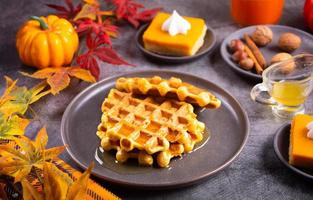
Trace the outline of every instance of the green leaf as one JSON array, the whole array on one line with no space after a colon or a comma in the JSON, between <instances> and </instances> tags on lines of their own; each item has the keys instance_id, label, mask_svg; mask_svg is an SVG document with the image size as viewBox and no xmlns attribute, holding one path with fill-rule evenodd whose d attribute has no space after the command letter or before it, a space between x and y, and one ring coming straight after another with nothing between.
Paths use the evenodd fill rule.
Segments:
<instances>
[{"instance_id":1,"label":"green leaf","mask_svg":"<svg viewBox=\"0 0 313 200\"><path fill-rule=\"evenodd\" d=\"M24 135L25 130L28 125L30 122L28 119L22 118L17 115L9 116L5 116L1 111L0 114L0 139L9 139L13 140L16 138L13 136Z\"/></svg>"},{"instance_id":2,"label":"green leaf","mask_svg":"<svg viewBox=\"0 0 313 200\"><path fill-rule=\"evenodd\" d=\"M3 95L1 96L0 101L0 112L2 112L6 117L16 114L24 115L28 109L29 105L37 101L42 97L50 93L50 90L44 91L48 84L44 81L33 87L33 88L29 89L24 86L21 87L16 85L17 81L17 80L14 81L8 77L5 77L7 82L7 86L5 91Z\"/></svg>"}]
</instances>

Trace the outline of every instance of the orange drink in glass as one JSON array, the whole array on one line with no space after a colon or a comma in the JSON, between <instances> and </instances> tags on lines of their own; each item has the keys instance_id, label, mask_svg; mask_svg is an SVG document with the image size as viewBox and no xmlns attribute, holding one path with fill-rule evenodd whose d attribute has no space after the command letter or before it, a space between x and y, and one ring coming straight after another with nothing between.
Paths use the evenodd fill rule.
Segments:
<instances>
[{"instance_id":1,"label":"orange drink in glass","mask_svg":"<svg viewBox=\"0 0 313 200\"><path fill-rule=\"evenodd\" d=\"M260 24L274 24L278 22L281 16L283 8L284 2L284 0L231 0L231 13L233 18L235 22L242 26L246 26Z\"/></svg>"}]
</instances>

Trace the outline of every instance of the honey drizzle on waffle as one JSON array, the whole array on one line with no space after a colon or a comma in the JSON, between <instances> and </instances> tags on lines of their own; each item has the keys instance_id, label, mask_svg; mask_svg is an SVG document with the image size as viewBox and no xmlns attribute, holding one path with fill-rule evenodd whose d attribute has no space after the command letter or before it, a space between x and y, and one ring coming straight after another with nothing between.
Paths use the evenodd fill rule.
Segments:
<instances>
[{"instance_id":1,"label":"honey drizzle on waffle","mask_svg":"<svg viewBox=\"0 0 313 200\"><path fill-rule=\"evenodd\" d=\"M205 127L202 122L197 121L196 116L193 112L193 108L191 104L162 98L155 98L139 96L135 96L131 93L121 92L115 89L111 89L110 93L103 103L102 108L103 113L97 134L102 140L101 145L105 150L116 149L117 151L116 157L118 161L125 161L129 158L138 158L140 163L141 156L147 159L148 165L152 164L153 160L149 155L160 152L157 159L159 166L162 161L159 162L159 157L166 157L168 161L174 156L178 156L185 152L190 152L193 148L195 143L202 140L202 134ZM133 150L140 150L140 152L136 151ZM120 157L122 155L123 159Z\"/></svg>"}]
</instances>

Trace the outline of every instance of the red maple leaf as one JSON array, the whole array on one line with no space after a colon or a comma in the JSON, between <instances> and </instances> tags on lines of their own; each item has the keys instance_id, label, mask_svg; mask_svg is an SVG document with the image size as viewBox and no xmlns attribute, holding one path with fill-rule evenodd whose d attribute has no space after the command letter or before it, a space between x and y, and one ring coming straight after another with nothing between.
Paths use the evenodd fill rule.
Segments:
<instances>
[{"instance_id":1,"label":"red maple leaf","mask_svg":"<svg viewBox=\"0 0 313 200\"><path fill-rule=\"evenodd\" d=\"M103 35L107 35L108 44L111 44L109 35L110 36L116 37L118 34L118 27L114 25L113 26L111 22L109 19L105 20L102 22L96 22L90 19L83 19L85 20L81 20L77 21L77 25L76 32L80 34L85 33L95 33L95 34L100 36L101 38Z\"/></svg>"},{"instance_id":2,"label":"red maple leaf","mask_svg":"<svg viewBox=\"0 0 313 200\"><path fill-rule=\"evenodd\" d=\"M95 35L90 32L87 34L86 43L87 48L88 46L88 51L80 55L76 58L77 63L81 67L85 69L88 69L91 73L97 79L99 79L100 68L98 63L97 60L100 60L104 62L116 65L124 65L133 66L125 61L113 50L111 46L108 42L108 38L109 36L105 34Z\"/></svg>"},{"instance_id":3,"label":"red maple leaf","mask_svg":"<svg viewBox=\"0 0 313 200\"><path fill-rule=\"evenodd\" d=\"M154 9L146 10L138 13L138 12L132 15L126 15L124 18L131 24L136 28L140 25L140 22L146 22L151 21L151 20L156 13L160 10L160 8L156 8Z\"/></svg>"},{"instance_id":4,"label":"red maple leaf","mask_svg":"<svg viewBox=\"0 0 313 200\"><path fill-rule=\"evenodd\" d=\"M145 7L143 5L132 0L110 0L108 1L115 5L115 13L118 20L123 19L127 21L136 28L140 25L140 22L145 22L150 21L153 17L161 8L158 8L150 9L139 12L139 9L141 9Z\"/></svg>"},{"instance_id":5,"label":"red maple leaf","mask_svg":"<svg viewBox=\"0 0 313 200\"><path fill-rule=\"evenodd\" d=\"M82 4L80 3L75 7L73 4L72 0L64 0L66 5L67 6L63 6L52 4L46 4L47 6L56 10L57 11L59 11L59 13L56 13L56 15L62 18L69 19L67 20L71 20L81 11L82 7Z\"/></svg>"}]
</instances>

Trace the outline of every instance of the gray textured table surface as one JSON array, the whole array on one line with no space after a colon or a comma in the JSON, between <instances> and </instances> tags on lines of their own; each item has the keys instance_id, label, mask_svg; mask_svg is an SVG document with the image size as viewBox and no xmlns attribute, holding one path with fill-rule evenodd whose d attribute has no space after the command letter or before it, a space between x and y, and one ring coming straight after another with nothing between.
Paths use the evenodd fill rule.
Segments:
<instances>
[{"instance_id":1,"label":"gray textured table surface","mask_svg":"<svg viewBox=\"0 0 313 200\"><path fill-rule=\"evenodd\" d=\"M125 59L138 66L137 69L168 69L186 72L205 78L216 83L230 92L238 99L248 113L251 124L251 132L246 145L239 157L227 168L200 184L186 188L166 191L152 191L148 192L121 188L99 180L97 181L121 197L127 199L136 199L140 198L147 199L313 199L312 182L305 180L286 169L275 156L272 144L275 131L283 122L274 118L270 112L270 108L254 103L249 97L249 91L254 84L241 78L228 68L219 53L219 45L212 54L192 63L173 66L166 64L154 64L145 59L136 47L134 42L135 30L126 25L121 28L122 35L114 42L114 46ZM0 6L1 10L0 15L0 92L4 91L4 82L3 75L8 75L14 78L19 78L19 84L30 86L34 84L33 80L21 76L17 71L32 71L27 67L21 65L15 49L15 35L18 28L30 15L46 15L53 12L45 7L43 3L52 3L53 1L41 1L12 0L8 1L0 0ZM172 0L166 1L162 0L150 1L141 1L148 7L161 6L169 11L176 9L183 14L205 18L208 24L215 29L218 39L218 45L228 35L239 28L231 19L229 12L229 0ZM49 96L34 104L33 108L38 115L31 127L27 131L27 135L33 138L36 131L43 125L47 126L50 139L48 146L61 145L60 128L61 117L66 107L73 97L86 87L85 83L78 86L71 87L55 97ZM306 30L302 16L303 0L286 0L283 16L280 23ZM101 78L131 70L134 68L112 66L107 64L102 64L102 71ZM308 113L313 113L312 95L306 105ZM78 167L65 152L61 157L73 166Z\"/></svg>"}]
</instances>

